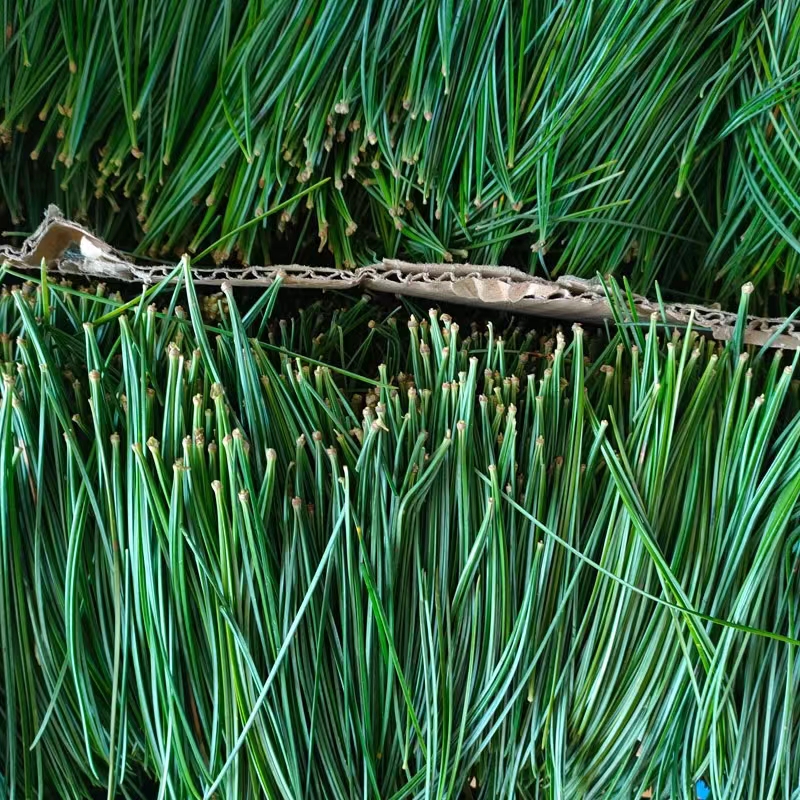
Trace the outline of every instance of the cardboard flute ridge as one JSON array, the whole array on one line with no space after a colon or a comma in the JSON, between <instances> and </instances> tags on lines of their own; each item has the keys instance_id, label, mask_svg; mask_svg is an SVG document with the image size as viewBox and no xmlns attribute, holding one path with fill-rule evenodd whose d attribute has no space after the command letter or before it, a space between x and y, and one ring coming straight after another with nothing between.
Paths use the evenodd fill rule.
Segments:
<instances>
[{"instance_id":1,"label":"cardboard flute ridge","mask_svg":"<svg viewBox=\"0 0 800 800\"><path fill-rule=\"evenodd\" d=\"M350 270L290 265L233 268L192 266L196 284L212 286L228 281L235 286L267 286L280 276L285 287L306 289L361 290L411 296L437 302L461 304L482 308L591 324L615 321L600 281L567 276L550 281L507 267L460 264L427 264L385 259L378 263ZM0 262L21 270L39 270L42 260L61 275L152 284L168 276L175 265L146 266L134 263L80 225L65 218L56 206L50 206L37 230L18 247L0 246ZM719 340L732 339L737 315L713 307L673 302L664 307L667 324L686 325L693 315L693 326ZM749 316L744 333L746 344L800 350L800 321ZM658 304L640 295L633 295L638 321L648 321L654 314L661 320L662 312Z\"/></svg>"}]
</instances>

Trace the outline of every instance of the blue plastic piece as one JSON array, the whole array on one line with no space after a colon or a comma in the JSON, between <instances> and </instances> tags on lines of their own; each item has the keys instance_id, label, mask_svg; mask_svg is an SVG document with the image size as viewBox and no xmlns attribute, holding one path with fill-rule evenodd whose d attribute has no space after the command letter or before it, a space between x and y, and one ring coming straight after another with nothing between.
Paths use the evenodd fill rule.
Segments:
<instances>
[{"instance_id":1,"label":"blue plastic piece","mask_svg":"<svg viewBox=\"0 0 800 800\"><path fill-rule=\"evenodd\" d=\"M697 800L708 800L711 796L711 791L709 786L703 779L699 779L696 784L696 794Z\"/></svg>"}]
</instances>

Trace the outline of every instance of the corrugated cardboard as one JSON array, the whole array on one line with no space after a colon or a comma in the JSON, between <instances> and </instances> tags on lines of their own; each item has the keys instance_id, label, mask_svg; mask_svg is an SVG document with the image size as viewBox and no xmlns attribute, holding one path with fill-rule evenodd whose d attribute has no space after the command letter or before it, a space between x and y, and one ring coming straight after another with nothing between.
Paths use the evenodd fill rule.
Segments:
<instances>
[{"instance_id":1,"label":"corrugated cardboard","mask_svg":"<svg viewBox=\"0 0 800 800\"><path fill-rule=\"evenodd\" d=\"M241 286L268 285L280 275L286 287L309 289L357 289L418 297L437 303L454 303L564 320L594 323L614 320L600 280L588 280L567 276L549 282L512 268L463 264L421 264L385 259L378 263L352 270L341 270L293 265L234 269L192 267L197 284L218 285L226 280ZM63 274L152 284L168 275L175 266L145 266L133 263L83 227L64 218L56 207L50 206L40 227L18 248L0 246L0 260L18 269L39 270L42 258L53 269ZM719 340L731 339L736 321L736 314L705 306L673 303L665 306L666 322L685 326L693 313L693 325ZM774 318L749 317L744 336L745 343L792 349L800 349L800 323ZM659 305L637 294L633 300L640 320L647 321L654 314L662 315Z\"/></svg>"}]
</instances>

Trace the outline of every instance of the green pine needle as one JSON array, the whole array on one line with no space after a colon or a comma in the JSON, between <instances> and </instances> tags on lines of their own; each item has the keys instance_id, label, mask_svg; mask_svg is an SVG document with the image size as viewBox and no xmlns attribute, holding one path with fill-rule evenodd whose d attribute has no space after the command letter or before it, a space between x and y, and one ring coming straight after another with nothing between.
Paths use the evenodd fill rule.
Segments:
<instances>
[{"instance_id":1,"label":"green pine needle","mask_svg":"<svg viewBox=\"0 0 800 800\"><path fill-rule=\"evenodd\" d=\"M17 0L1 4L6 47L0 62L0 191L10 226L32 228L49 203L142 256L168 261L185 251L246 263L317 263L321 256L343 268L392 256L425 263L454 260L518 266L547 276L625 273L636 291L648 292L657 280L670 291L735 303L738 287L749 279L767 296L797 292L800 267L800 124L798 118L800 15L796 3L675 0L459 3L283 0L264 2L49 2Z\"/></svg>"},{"instance_id":2,"label":"green pine needle","mask_svg":"<svg viewBox=\"0 0 800 800\"><path fill-rule=\"evenodd\" d=\"M81 291L44 275L0 294L2 397L0 401L0 638L0 776L7 796L111 797L444 798L692 797L701 778L717 798L796 797L800 752L800 713L796 704L800 543L800 403L794 358L710 342L691 329L620 327L613 333L464 323L436 311L406 315L365 297L327 296L293 312L278 284L246 302L228 284L215 296L196 293L185 261L174 287L162 282L133 307L101 286ZM283 319L262 317L271 308L283 309Z\"/></svg>"}]
</instances>

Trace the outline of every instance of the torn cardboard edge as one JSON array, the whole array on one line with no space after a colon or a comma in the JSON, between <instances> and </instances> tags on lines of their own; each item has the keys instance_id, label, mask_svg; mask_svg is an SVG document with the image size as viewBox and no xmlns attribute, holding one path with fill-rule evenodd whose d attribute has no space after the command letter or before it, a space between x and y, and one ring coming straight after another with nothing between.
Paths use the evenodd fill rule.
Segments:
<instances>
[{"instance_id":1,"label":"torn cardboard edge","mask_svg":"<svg viewBox=\"0 0 800 800\"><path fill-rule=\"evenodd\" d=\"M595 324L615 320L599 279L589 280L568 276L549 281L529 275L513 268L464 264L424 264L385 259L378 263L350 270L285 265L265 267L219 268L191 267L197 284L214 286L226 281L239 286L268 286L280 276L284 286L301 289L363 290L422 298L435 303L444 302L557 319ZM143 266L128 259L82 226L63 217L57 206L50 206L37 230L17 248L0 245L0 262L22 270L39 270L43 258L50 269L66 276L153 284L168 276L174 269L174 265ZM672 303L664 306L667 324L687 325L693 312L695 328L704 330L717 340L732 339L737 314L699 305ZM783 319L749 316L744 333L745 344L800 350L800 323ZM634 295L634 305L640 321L648 321L653 314L663 317L659 305L640 295Z\"/></svg>"}]
</instances>

